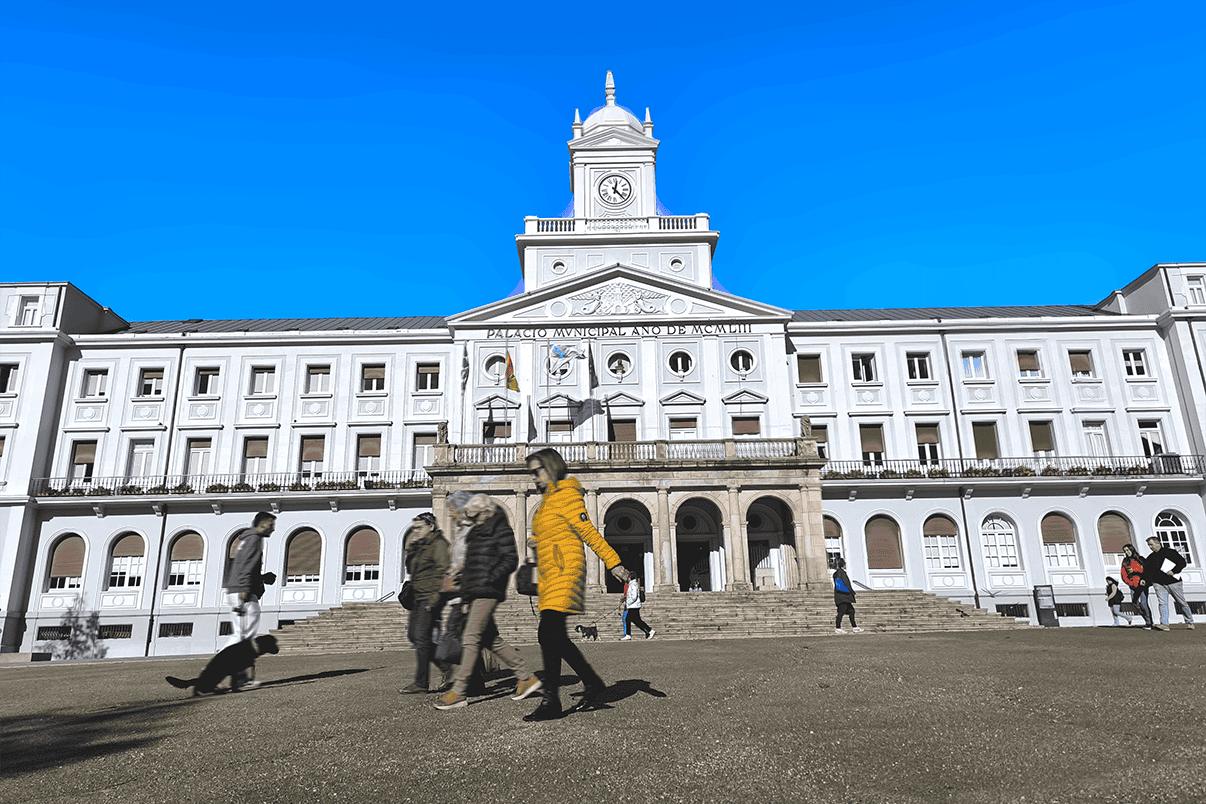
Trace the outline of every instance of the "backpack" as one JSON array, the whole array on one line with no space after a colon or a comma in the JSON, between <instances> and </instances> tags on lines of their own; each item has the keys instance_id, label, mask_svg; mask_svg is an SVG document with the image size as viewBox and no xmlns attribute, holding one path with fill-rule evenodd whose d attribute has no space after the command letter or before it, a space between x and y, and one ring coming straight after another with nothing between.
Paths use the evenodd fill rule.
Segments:
<instances>
[{"instance_id":1,"label":"backpack","mask_svg":"<svg viewBox=\"0 0 1206 804\"><path fill-rule=\"evenodd\" d=\"M645 602L646 598L645 590L642 586L639 589L639 599L642 604Z\"/></svg>"}]
</instances>

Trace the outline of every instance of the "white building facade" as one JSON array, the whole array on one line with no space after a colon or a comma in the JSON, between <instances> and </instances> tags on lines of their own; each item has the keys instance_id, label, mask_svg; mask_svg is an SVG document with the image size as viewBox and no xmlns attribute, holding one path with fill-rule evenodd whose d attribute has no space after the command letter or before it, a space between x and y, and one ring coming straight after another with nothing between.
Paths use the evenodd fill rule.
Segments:
<instances>
[{"instance_id":1,"label":"white building facade","mask_svg":"<svg viewBox=\"0 0 1206 804\"><path fill-rule=\"evenodd\" d=\"M587 506L612 545L658 590L826 587L832 556L846 556L852 577L870 589L921 589L1008 614L1034 617L1033 586L1053 585L1065 625L1108 622L1103 578L1118 574L1120 544L1155 534L1190 557L1185 589L1197 608L1206 597L1202 566L1206 437L1206 263L1157 265L1095 306L792 311L732 296L714 285L711 261L719 238L707 215L670 216L656 204L654 125L617 106L609 74L603 107L571 127L572 218L526 218L517 242L525 289L496 303L445 318L126 322L67 283L0 284L0 644L5 652L37 653L54 643L72 606L97 613L108 656L208 653L225 644L222 581L233 538L259 509L278 514L277 532L266 544L265 565L281 577L264 599L264 628L348 602L378 600L403 583L401 536L411 519L459 488L484 488L504 502L522 539L537 501L523 472L523 455L545 443L561 448L587 489ZM603 589L609 577L592 564L590 582Z\"/></svg>"}]
</instances>

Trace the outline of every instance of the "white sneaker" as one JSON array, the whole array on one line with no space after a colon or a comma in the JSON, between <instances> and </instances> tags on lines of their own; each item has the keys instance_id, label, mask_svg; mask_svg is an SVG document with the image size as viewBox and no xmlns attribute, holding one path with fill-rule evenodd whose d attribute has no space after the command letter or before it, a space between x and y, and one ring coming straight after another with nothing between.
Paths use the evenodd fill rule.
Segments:
<instances>
[{"instance_id":1,"label":"white sneaker","mask_svg":"<svg viewBox=\"0 0 1206 804\"><path fill-rule=\"evenodd\" d=\"M620 641L627 641L631 640L631 635L626 634L622 637Z\"/></svg>"},{"instance_id":2,"label":"white sneaker","mask_svg":"<svg viewBox=\"0 0 1206 804\"><path fill-rule=\"evenodd\" d=\"M646 635L646 640L652 639L656 632L653 628ZM1192 628L1192 624L1188 627Z\"/></svg>"},{"instance_id":3,"label":"white sneaker","mask_svg":"<svg viewBox=\"0 0 1206 804\"><path fill-rule=\"evenodd\" d=\"M859 627L856 627L852 629L854 633L861 633L865 630Z\"/></svg>"},{"instance_id":4,"label":"white sneaker","mask_svg":"<svg viewBox=\"0 0 1206 804\"><path fill-rule=\"evenodd\" d=\"M840 628L835 628L835 634L842 635L846 634L847 632Z\"/></svg>"}]
</instances>

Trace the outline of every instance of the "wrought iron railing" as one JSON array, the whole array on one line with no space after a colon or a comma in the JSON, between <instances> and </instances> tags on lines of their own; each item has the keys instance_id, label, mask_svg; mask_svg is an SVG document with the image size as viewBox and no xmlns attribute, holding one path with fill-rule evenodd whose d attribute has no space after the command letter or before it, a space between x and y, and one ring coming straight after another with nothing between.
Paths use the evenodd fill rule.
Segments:
<instances>
[{"instance_id":1,"label":"wrought iron railing","mask_svg":"<svg viewBox=\"0 0 1206 804\"><path fill-rule=\"evenodd\" d=\"M37 497L93 497L162 495L275 494L295 492L399 490L431 487L433 481L422 469L372 472L305 472L285 473L130 476L79 478L62 477L34 479L30 495Z\"/></svg>"},{"instance_id":2,"label":"wrought iron railing","mask_svg":"<svg viewBox=\"0 0 1206 804\"><path fill-rule=\"evenodd\" d=\"M1175 476L1202 476L1206 470L1206 462L1200 455L1157 455L1152 457L1136 456L1067 456L1043 458L1031 457L987 459L947 459L935 460L829 461L822 473L822 480L865 480L976 478L1079 478Z\"/></svg>"},{"instance_id":3,"label":"wrought iron railing","mask_svg":"<svg viewBox=\"0 0 1206 804\"><path fill-rule=\"evenodd\" d=\"M708 461L794 458L803 454L799 439L781 439L661 440L657 441L479 445L449 445L449 460L456 465L521 463L527 455L544 447L551 447L559 451L568 463L611 462ZM440 448L437 446L437 465L440 460Z\"/></svg>"}]
</instances>

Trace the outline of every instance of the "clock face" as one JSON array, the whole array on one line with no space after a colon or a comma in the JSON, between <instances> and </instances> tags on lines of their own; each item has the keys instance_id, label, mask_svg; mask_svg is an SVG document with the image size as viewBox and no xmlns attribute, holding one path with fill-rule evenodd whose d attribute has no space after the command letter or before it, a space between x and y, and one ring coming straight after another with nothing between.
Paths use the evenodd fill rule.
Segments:
<instances>
[{"instance_id":1,"label":"clock face","mask_svg":"<svg viewBox=\"0 0 1206 804\"><path fill-rule=\"evenodd\" d=\"M619 175L608 175L600 183L598 192L601 200L605 203L612 205L621 205L626 203L632 198L632 186L628 179Z\"/></svg>"}]
</instances>

